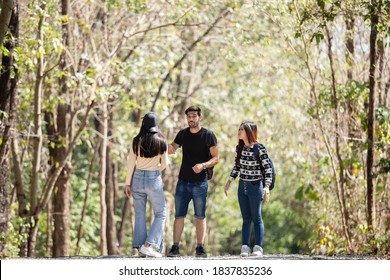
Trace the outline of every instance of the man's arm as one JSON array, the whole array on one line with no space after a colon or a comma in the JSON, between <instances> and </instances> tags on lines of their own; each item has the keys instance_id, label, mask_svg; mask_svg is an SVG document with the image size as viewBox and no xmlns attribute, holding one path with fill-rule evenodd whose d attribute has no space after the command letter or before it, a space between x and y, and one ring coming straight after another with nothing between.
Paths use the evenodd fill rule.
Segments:
<instances>
[{"instance_id":1,"label":"man's arm","mask_svg":"<svg viewBox=\"0 0 390 280\"><path fill-rule=\"evenodd\" d=\"M172 143L168 145L168 154L174 154L179 147L180 147L177 143L173 142Z\"/></svg>"},{"instance_id":2,"label":"man's arm","mask_svg":"<svg viewBox=\"0 0 390 280\"><path fill-rule=\"evenodd\" d=\"M218 147L216 146L211 146L210 149L211 159L206 162L205 161L206 168L210 168L217 164L219 162Z\"/></svg>"},{"instance_id":3,"label":"man's arm","mask_svg":"<svg viewBox=\"0 0 390 280\"><path fill-rule=\"evenodd\" d=\"M218 150L217 146L214 146L210 147L210 153L212 157L211 159L206 162L200 163L197 164L192 167L195 173L199 173L203 171L204 169L213 167L213 166L217 164L219 160L218 154Z\"/></svg>"}]
</instances>

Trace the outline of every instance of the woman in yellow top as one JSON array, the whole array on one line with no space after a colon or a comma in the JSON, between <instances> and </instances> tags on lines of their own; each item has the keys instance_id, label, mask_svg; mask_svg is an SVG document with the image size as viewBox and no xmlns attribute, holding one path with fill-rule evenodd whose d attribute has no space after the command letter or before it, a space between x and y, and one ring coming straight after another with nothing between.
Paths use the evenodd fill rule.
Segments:
<instances>
[{"instance_id":1,"label":"woman in yellow top","mask_svg":"<svg viewBox=\"0 0 390 280\"><path fill-rule=\"evenodd\" d=\"M139 133L133 140L128 163L125 192L128 198L132 195L133 199L135 214L135 218L133 242L133 248L138 248L140 255L152 257L162 257L161 253L163 242L164 224L166 217L166 205L161 175L161 171L165 169L168 161L167 143L164 137L159 130L158 120L155 113L149 112L144 116L141 128ZM154 219L148 234L146 224L146 204L148 198L154 211Z\"/></svg>"}]
</instances>

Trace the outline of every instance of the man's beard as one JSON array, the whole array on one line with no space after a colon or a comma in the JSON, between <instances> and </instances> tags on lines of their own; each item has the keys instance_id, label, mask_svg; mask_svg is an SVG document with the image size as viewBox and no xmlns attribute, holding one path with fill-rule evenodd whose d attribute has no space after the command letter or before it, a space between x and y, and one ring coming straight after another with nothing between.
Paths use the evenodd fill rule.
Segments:
<instances>
[{"instance_id":1,"label":"man's beard","mask_svg":"<svg viewBox=\"0 0 390 280\"><path fill-rule=\"evenodd\" d=\"M188 123L189 127L196 127L200 124L197 122L190 122Z\"/></svg>"}]
</instances>

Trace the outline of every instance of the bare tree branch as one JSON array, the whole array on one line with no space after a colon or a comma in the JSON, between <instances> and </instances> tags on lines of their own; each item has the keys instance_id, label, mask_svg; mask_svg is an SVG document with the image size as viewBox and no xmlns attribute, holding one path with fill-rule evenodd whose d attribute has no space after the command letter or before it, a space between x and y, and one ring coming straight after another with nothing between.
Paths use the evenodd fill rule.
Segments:
<instances>
[{"instance_id":1,"label":"bare tree branch","mask_svg":"<svg viewBox=\"0 0 390 280\"><path fill-rule=\"evenodd\" d=\"M204 33L189 46L187 51L182 55L180 59L176 61L176 62L169 70L162 81L155 96L155 98L153 104L151 108L151 111L153 111L158 100L161 94L162 89L165 84L169 79L174 69L175 69L180 66L189 53L193 51L199 42L201 42L214 28L220 20L227 16L230 12L231 11L227 9L223 9L215 20Z\"/></svg>"}]
</instances>

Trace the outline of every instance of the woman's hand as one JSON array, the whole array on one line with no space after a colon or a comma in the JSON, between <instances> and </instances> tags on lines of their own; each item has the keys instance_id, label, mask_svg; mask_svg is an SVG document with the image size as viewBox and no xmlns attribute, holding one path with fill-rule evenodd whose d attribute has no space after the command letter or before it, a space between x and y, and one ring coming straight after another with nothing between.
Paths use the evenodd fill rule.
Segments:
<instances>
[{"instance_id":1,"label":"woman's hand","mask_svg":"<svg viewBox=\"0 0 390 280\"><path fill-rule=\"evenodd\" d=\"M226 183L225 187L224 188L224 192L227 197L228 191L230 187L231 180L228 180Z\"/></svg>"},{"instance_id":2,"label":"woman's hand","mask_svg":"<svg viewBox=\"0 0 390 280\"><path fill-rule=\"evenodd\" d=\"M125 192L127 197L130 198L132 194L132 190L130 185L126 185L125 188Z\"/></svg>"},{"instance_id":3,"label":"woman's hand","mask_svg":"<svg viewBox=\"0 0 390 280\"><path fill-rule=\"evenodd\" d=\"M263 189L263 197L265 197L265 201L268 202L270 198L270 194L269 185L265 185L265 187Z\"/></svg>"}]
</instances>

